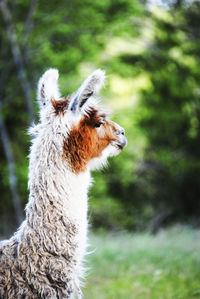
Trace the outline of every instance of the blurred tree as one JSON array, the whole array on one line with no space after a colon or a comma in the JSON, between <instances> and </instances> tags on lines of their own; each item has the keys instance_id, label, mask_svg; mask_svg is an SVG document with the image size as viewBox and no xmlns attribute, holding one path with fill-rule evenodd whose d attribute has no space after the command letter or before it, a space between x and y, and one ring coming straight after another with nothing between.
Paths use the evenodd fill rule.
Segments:
<instances>
[{"instance_id":1,"label":"blurred tree","mask_svg":"<svg viewBox=\"0 0 200 299\"><path fill-rule=\"evenodd\" d=\"M175 2L175 8L171 10L170 14L166 12L164 17L154 17L155 27L155 33L154 41L150 50L146 52L143 60L145 69L150 74L152 85L151 90L142 93L142 102L147 112L139 123L144 129L148 135L149 145L146 151L146 158L143 162L144 165L151 163L151 176L148 167L144 167L142 174L154 189L154 196L152 200L156 215L160 213L163 214L166 210L166 218L163 216L163 222L170 215L175 219L187 220L193 217L199 218L200 204L199 196L200 192L199 178L200 172L200 164L198 156L200 145L200 106L199 91L200 73L199 69L200 55L200 32L199 28L200 12L200 2L194 2L187 6L183 5L179 1L178 6Z\"/></svg>"},{"instance_id":2,"label":"blurred tree","mask_svg":"<svg viewBox=\"0 0 200 299\"><path fill-rule=\"evenodd\" d=\"M132 55L121 57L124 62L135 66L139 61L142 71L148 73L151 83L149 89L141 90L141 100L138 115L138 124L148 140L142 161L138 163L136 180L129 185L132 190L133 198L132 202L133 208L128 210L134 212L134 207L139 207L139 213L144 216L145 207L150 207L152 218L150 227L154 232L163 224L173 220L184 221L199 220L200 202L199 198L200 190L199 180L200 172L199 152L200 144L200 106L199 93L200 71L199 66L200 54L200 2L195 2L184 5L179 1L167 11L155 9L150 17L154 28L153 38L142 55Z\"/></svg>"},{"instance_id":3,"label":"blurred tree","mask_svg":"<svg viewBox=\"0 0 200 299\"><path fill-rule=\"evenodd\" d=\"M58 68L62 74L60 82L62 94L72 93L77 87L85 74L98 66L107 70L109 87L107 93L115 111L114 119L126 128L129 143L124 152L110 162L110 167L101 174L95 173L94 177L98 182L91 191L91 220L96 227L102 226L112 229L140 229L149 228L154 232L163 224L172 220L187 221L198 218L200 210L198 175L200 175L200 162L198 161L200 108L199 103L199 86L200 72L199 68L200 52L200 5L198 1L164 1L168 9L154 7L149 11L147 1L142 2L135 0L84 0L62 0L58 3L34 0L6 1L0 0L0 29L0 43L5 46L0 48L0 82L1 118L10 141L14 164L17 186L22 205L27 201L27 166L28 140L24 130L35 116L37 109L34 100L37 80L48 67ZM9 169L4 149L0 146L0 181L1 199L0 203L1 223L0 228L12 213L13 205L10 195L7 191L9 187Z\"/></svg>"},{"instance_id":4,"label":"blurred tree","mask_svg":"<svg viewBox=\"0 0 200 299\"><path fill-rule=\"evenodd\" d=\"M110 223L110 218L105 214L104 224L108 227L116 228L121 226L131 229L141 229L148 228L155 233L162 225L176 221L181 221L199 224L200 201L199 197L200 191L199 177L200 173L199 151L200 145L200 103L199 94L200 71L199 67L200 57L200 4L197 0L193 2L173 1L166 11L161 8L153 7L152 11L148 11L143 26L149 25L148 35L144 36L140 35L139 40L143 39L143 50L120 54L113 59L110 65L115 71L117 66L119 74L125 78L136 77L142 75L148 76L149 80L148 86L141 87L139 91L140 97L138 108L121 111L132 125L132 129L128 133L129 145L132 149L132 153L121 156L111 162L111 166L106 172L106 189L111 198L117 199L118 205L109 205L106 211L110 214L109 210L117 210L115 222ZM140 137L144 135L146 140L141 153L136 155L134 147L140 150L139 145L140 139L136 138L138 130ZM101 213L101 208L95 207L96 214ZM99 226L99 221L95 224Z\"/></svg>"},{"instance_id":5,"label":"blurred tree","mask_svg":"<svg viewBox=\"0 0 200 299\"><path fill-rule=\"evenodd\" d=\"M27 161L28 143L28 139L23 129L35 118L36 104L32 99L35 95L36 83L43 71L50 67L58 68L63 75L60 84L64 94L72 92L79 84L82 79L79 74L79 66L84 62L92 62L97 68L100 63L100 55L109 40L113 35L118 36L126 35L129 31L134 35L137 29L133 29L132 16L141 14L141 9L138 0L100 0L94 1L88 0L84 1L76 0L62 0L58 2L52 2L32 0L8 1L0 0L0 42L3 46L0 50L0 56L1 84L0 97L2 104L2 120L11 142L13 156L13 162L16 161L16 179L22 204L24 205L27 200ZM7 191L9 186L8 165L5 158L6 156L1 146L0 151L0 164L1 170L0 175L1 183L0 190L1 194L0 211L2 216L1 225L3 225L3 217L7 223L8 215L12 214L12 202Z\"/></svg>"}]
</instances>

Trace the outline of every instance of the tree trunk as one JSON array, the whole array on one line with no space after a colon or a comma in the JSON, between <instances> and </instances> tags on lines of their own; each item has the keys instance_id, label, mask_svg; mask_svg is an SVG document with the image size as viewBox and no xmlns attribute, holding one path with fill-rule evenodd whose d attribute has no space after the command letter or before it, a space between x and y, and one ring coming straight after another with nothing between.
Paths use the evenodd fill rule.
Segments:
<instances>
[{"instance_id":1,"label":"tree trunk","mask_svg":"<svg viewBox=\"0 0 200 299\"><path fill-rule=\"evenodd\" d=\"M7 37L10 43L14 61L17 69L17 72L20 83L25 96L26 103L28 112L29 122L30 123L34 122L35 114L32 101L31 93L31 89L29 83L27 79L26 72L24 67L23 60L19 45L17 41L17 37L14 28L11 15L9 10L5 2L4 1L0 1L0 9L2 13L3 18L5 22L6 27Z\"/></svg>"},{"instance_id":2,"label":"tree trunk","mask_svg":"<svg viewBox=\"0 0 200 299\"><path fill-rule=\"evenodd\" d=\"M23 220L23 215L22 210L20 204L20 200L17 185L17 181L15 168L15 164L12 150L10 142L8 133L2 116L2 112L1 105L0 106L0 132L3 146L5 154L7 159L9 174L9 179L11 192L12 196L13 204L16 216L16 219L19 225Z\"/></svg>"}]
</instances>

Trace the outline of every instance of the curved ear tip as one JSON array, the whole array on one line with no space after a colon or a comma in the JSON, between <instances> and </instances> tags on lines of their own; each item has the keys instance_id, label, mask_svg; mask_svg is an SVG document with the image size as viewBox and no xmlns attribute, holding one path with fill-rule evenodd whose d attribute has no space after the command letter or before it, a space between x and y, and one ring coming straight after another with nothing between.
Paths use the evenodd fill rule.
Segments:
<instances>
[{"instance_id":1,"label":"curved ear tip","mask_svg":"<svg viewBox=\"0 0 200 299\"><path fill-rule=\"evenodd\" d=\"M50 78L54 80L58 80L59 74L58 70L53 68L48 69L45 73L44 73L42 77L45 78Z\"/></svg>"},{"instance_id":2,"label":"curved ear tip","mask_svg":"<svg viewBox=\"0 0 200 299\"><path fill-rule=\"evenodd\" d=\"M106 75L105 74L106 72L105 71L100 69L96 69L93 73L92 75L96 75L96 76L105 78Z\"/></svg>"},{"instance_id":3,"label":"curved ear tip","mask_svg":"<svg viewBox=\"0 0 200 299\"><path fill-rule=\"evenodd\" d=\"M104 85L106 77L105 72L105 71L100 69L96 69L91 75L92 78L95 78L100 85L100 86Z\"/></svg>"}]
</instances>

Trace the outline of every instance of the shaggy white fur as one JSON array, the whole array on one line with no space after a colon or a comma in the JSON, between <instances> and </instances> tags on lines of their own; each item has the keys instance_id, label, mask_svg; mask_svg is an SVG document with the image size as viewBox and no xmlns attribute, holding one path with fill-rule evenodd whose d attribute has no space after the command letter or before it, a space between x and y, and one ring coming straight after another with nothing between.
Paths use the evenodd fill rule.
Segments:
<instances>
[{"instance_id":1,"label":"shaggy white fur","mask_svg":"<svg viewBox=\"0 0 200 299\"><path fill-rule=\"evenodd\" d=\"M80 281L84 274L82 263L87 247L87 232L88 228L87 215L88 206L87 193L91 183L90 170L104 164L109 156L117 155L126 144L126 139L124 135L124 131L121 127L107 119L98 108L93 95L97 93L104 83L105 75L103 71L97 70L89 76L77 92L68 99L61 99L57 83L58 77L58 71L50 68L41 78L38 85L38 100L41 108L39 124L30 128L29 133L33 136L32 145L30 150L29 183L30 194L28 203L26 207L26 218L16 233L8 240L0 242L0 298L10 299L17 298L76 298L81 298Z\"/></svg>"}]
</instances>

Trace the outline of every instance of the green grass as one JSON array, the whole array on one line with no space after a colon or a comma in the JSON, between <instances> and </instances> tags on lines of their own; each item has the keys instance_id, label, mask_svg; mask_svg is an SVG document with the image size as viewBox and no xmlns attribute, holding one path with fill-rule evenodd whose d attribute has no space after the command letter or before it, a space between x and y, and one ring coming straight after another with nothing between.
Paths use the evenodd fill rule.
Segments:
<instances>
[{"instance_id":1,"label":"green grass","mask_svg":"<svg viewBox=\"0 0 200 299\"><path fill-rule=\"evenodd\" d=\"M155 236L146 233L140 234L91 234L90 238L91 248L96 250L92 254L87 257L87 264L89 268L84 291L84 295L86 299L132 299L136 298L147 299L162 299L166 298L183 299L200 298L200 231L194 230L187 228L178 227L162 232Z\"/></svg>"}]
</instances>

